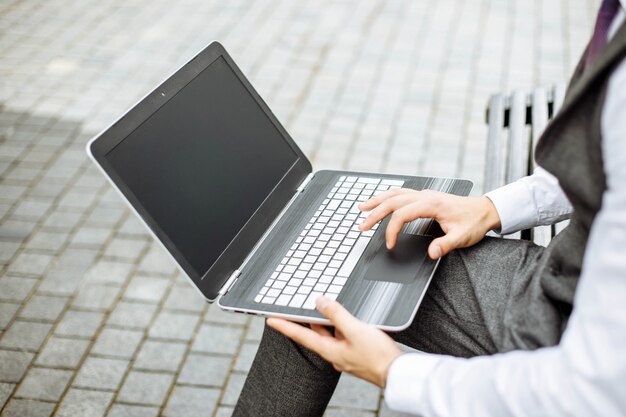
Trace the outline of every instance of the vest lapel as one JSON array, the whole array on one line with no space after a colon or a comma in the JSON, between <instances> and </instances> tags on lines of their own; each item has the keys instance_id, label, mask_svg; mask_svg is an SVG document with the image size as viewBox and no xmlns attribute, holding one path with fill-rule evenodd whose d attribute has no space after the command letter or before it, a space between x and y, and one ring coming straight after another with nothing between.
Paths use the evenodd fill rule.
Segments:
<instances>
[{"instance_id":1,"label":"vest lapel","mask_svg":"<svg viewBox=\"0 0 626 417\"><path fill-rule=\"evenodd\" d=\"M560 110L546 128L543 136L562 120L569 111L584 95L589 88L593 85L595 81L615 64L619 59L624 57L626 53L626 23L622 25L592 66L585 71L583 70L584 64L584 54L575 71L569 86L562 106Z\"/></svg>"}]
</instances>

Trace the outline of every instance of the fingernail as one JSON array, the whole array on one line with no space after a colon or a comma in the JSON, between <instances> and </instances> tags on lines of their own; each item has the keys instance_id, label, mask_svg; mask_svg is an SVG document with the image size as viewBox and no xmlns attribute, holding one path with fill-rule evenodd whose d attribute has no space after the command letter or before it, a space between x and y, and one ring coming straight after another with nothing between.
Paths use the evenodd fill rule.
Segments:
<instances>
[{"instance_id":1,"label":"fingernail","mask_svg":"<svg viewBox=\"0 0 626 417\"><path fill-rule=\"evenodd\" d=\"M316 300L316 304L317 308L319 311L323 311L326 307L328 304L330 300L327 298L323 296L319 296Z\"/></svg>"},{"instance_id":2,"label":"fingernail","mask_svg":"<svg viewBox=\"0 0 626 417\"><path fill-rule=\"evenodd\" d=\"M386 241L386 248L389 250L393 249L392 248L391 243L388 241Z\"/></svg>"},{"instance_id":3,"label":"fingernail","mask_svg":"<svg viewBox=\"0 0 626 417\"><path fill-rule=\"evenodd\" d=\"M441 248L437 245L436 245L434 249L434 255L436 259L441 258L442 254Z\"/></svg>"}]
</instances>

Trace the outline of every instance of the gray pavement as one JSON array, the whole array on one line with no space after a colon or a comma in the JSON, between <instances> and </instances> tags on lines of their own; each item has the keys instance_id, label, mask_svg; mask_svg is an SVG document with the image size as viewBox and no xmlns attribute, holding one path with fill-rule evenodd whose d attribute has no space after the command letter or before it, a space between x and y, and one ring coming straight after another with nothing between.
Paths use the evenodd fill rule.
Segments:
<instances>
[{"instance_id":1,"label":"gray pavement","mask_svg":"<svg viewBox=\"0 0 626 417\"><path fill-rule=\"evenodd\" d=\"M229 416L253 357L263 328L262 320L224 313L202 301L85 156L84 143L214 38L222 41L316 167L466 177L475 181L477 194L481 189L485 141L484 108L490 93L553 83L566 80L590 33L597 0L468 0L412 1L180 0L173 2L162 0L5 0L0 3L0 408L2 416ZM395 416L385 408L379 388L344 375L326 416Z\"/></svg>"}]
</instances>

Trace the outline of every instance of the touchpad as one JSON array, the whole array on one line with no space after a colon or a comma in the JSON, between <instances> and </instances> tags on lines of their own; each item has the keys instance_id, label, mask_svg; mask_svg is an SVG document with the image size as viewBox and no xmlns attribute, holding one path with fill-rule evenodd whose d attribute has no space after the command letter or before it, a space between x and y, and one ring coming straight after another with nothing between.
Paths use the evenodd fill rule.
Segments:
<instances>
[{"instance_id":1,"label":"touchpad","mask_svg":"<svg viewBox=\"0 0 626 417\"><path fill-rule=\"evenodd\" d=\"M430 259L427 252L428 248L434 237L430 236L406 234L400 234L396 245L391 251L387 250L383 243L367 266L364 276L365 279L372 281L380 281L393 282L407 284L414 282L419 277L423 277L426 273L429 278L437 261Z\"/></svg>"}]
</instances>

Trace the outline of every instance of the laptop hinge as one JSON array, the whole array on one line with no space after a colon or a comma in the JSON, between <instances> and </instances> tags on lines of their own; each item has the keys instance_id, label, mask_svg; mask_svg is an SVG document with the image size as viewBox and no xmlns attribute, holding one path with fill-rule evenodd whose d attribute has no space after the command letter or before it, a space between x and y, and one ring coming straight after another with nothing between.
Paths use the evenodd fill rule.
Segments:
<instances>
[{"instance_id":1,"label":"laptop hinge","mask_svg":"<svg viewBox=\"0 0 626 417\"><path fill-rule=\"evenodd\" d=\"M221 296L227 293L235 282L241 273L240 269L236 269L218 292L218 295Z\"/></svg>"},{"instance_id":2,"label":"laptop hinge","mask_svg":"<svg viewBox=\"0 0 626 417\"><path fill-rule=\"evenodd\" d=\"M310 173L303 181L297 189L296 191L299 193L304 191L304 190L313 177L315 175L312 173Z\"/></svg>"}]
</instances>

